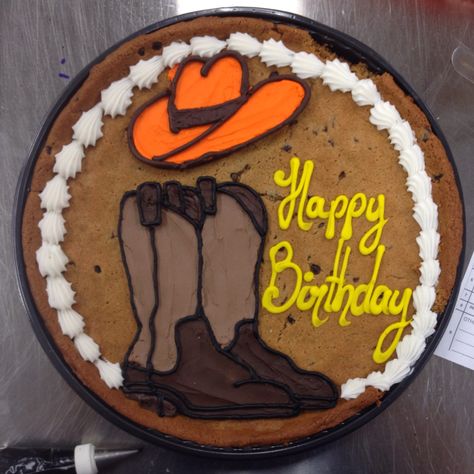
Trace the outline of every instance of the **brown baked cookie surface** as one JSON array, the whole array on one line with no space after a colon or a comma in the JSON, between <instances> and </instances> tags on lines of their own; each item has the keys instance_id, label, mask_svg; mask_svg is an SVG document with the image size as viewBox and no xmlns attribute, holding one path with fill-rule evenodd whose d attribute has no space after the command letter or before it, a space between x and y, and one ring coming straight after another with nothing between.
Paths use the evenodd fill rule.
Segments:
<instances>
[{"instance_id":1,"label":"brown baked cookie surface","mask_svg":"<svg viewBox=\"0 0 474 474\"><path fill-rule=\"evenodd\" d=\"M333 92L319 79L304 80L309 98L292 122L226 156L186 168L157 168L137 159L129 145L130 121L153 99L166 93L173 79L166 69L150 89L134 89L133 99L124 116L103 118L103 138L87 150L80 175L69 181L70 206L63 210L67 231L62 247L69 260L65 276L76 293L74 309L84 317L87 331L108 361L147 365L147 355L131 349L139 325L147 323L132 306L130 291L147 292L146 282L135 283L133 262L138 252L145 263L157 256L166 266L148 269L150 283L157 272L163 282L168 276L167 294L161 294L164 331L173 331L178 320L193 315L194 306L203 307L212 328L212 346L227 351L249 371L255 362L234 338L234 324L257 317L262 346L286 355L299 370L323 375L318 382L324 400L331 399L331 387L384 368L373 357L380 336L399 316L380 314L347 315L347 325L340 325L339 313L321 308L319 319L325 323L315 326L311 311L298 309L296 304L277 314L261 301L272 279L271 247L289 241L294 252L292 261L304 272L313 272L312 285L322 285L333 273L339 238L327 238L328 219L315 219L308 231L301 231L296 210L287 229L281 227L277 214L289 191L274 182L277 169L289 175L291 158L299 157L301 167L308 161L315 165L306 195L324 197L328 204L342 195L385 196L385 223L380 242L386 247L377 280L393 290L414 289L419 283L421 261L416 240L420 229L413 217L413 201L406 188L406 175L385 131L378 131L369 121L369 107L358 107L348 93ZM293 411L294 398L304 398L296 389L288 391L288 382L263 388L261 384L244 398L250 406L267 389L280 405L271 416L237 416L203 420L198 411L179 410L175 417L161 416L119 390L107 388L93 365L82 359L71 340L60 332L56 311L49 306L45 280L39 273L35 253L42 243L38 225L43 213L38 195L53 176L54 155L72 140L72 127L83 113L100 101L100 92L112 82L127 76L131 65L160 53L159 46L208 34L224 40L233 32L245 32L260 40L282 40L289 49L317 54L322 61L336 56L303 30L250 18L201 18L176 24L123 44L96 67L55 121L37 161L24 214L22 238L27 275L36 306L62 354L82 382L116 410L141 425L169 435L207 445L235 447L286 443L335 426L378 401L384 394L372 387L354 400L337 399L337 404ZM426 172L432 179L432 196L438 207L441 270L433 310L441 313L451 294L462 244L462 209L453 171L441 143L432 132L425 116L388 74L374 75L362 64L350 66L359 78L372 78L384 100L391 102L410 124L425 157ZM143 194L131 195L129 201L122 201L124 194L147 182L160 183L160 189L146 192L166 193L159 219L174 231L152 230L155 247L148 244L149 235L140 230L144 221L156 218L140 214L136 204ZM371 225L362 217L353 220L351 246L345 277L353 287L369 282L374 270L375 254L362 255L356 246ZM163 387L183 383L163 375L179 363L173 334L159 342L153 359L155 383ZM249 88L269 79L272 73L289 74L290 68L268 67L256 58L245 59ZM279 306L291 297L295 284L295 273L288 271L278 276ZM210 331L192 320L180 326L180 340L191 346L193 334ZM177 212L170 182L179 184L188 194L187 207ZM198 184L201 177L211 177L218 191L206 209L206 191ZM240 270L231 279L232 287L220 284L226 268ZM204 260L201 276L193 275L186 265ZM204 242L202 254L188 252L196 237ZM186 295L186 302L164 298L173 292ZM218 247L215 235L225 235L229 246ZM202 301L192 292L195 285L202 285ZM234 368L221 373L236 371L232 383L245 377ZM335 223L336 235L342 231L342 220ZM188 401L173 399L176 406L189 405ZM415 313L411 302L406 319ZM251 337L242 329L239 340ZM174 248L179 235L181 250ZM283 259L284 249L276 257ZM143 264L135 272L141 275Z\"/></svg>"}]
</instances>

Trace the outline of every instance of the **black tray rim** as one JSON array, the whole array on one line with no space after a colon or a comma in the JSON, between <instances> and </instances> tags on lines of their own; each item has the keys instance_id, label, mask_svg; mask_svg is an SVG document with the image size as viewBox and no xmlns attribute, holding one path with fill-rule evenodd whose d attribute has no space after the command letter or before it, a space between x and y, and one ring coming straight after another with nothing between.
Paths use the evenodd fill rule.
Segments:
<instances>
[{"instance_id":1,"label":"black tray rim","mask_svg":"<svg viewBox=\"0 0 474 474\"><path fill-rule=\"evenodd\" d=\"M66 381L82 399L109 421L129 433L148 442L185 453L208 457L231 459L248 459L265 458L292 454L324 445L354 431L374 418L396 400L421 371L435 349L447 326L459 289L465 257L466 227L464 201L459 176L452 153L445 137L430 110L408 82L379 54L351 36L301 15L267 8L223 7L192 12L174 16L152 24L132 34L113 45L84 67L65 88L46 117L32 147L17 184L13 224L14 251L16 276L21 298L36 336L51 362ZM124 43L138 36L150 33L167 26L205 16L235 16L254 17L299 27L308 30L313 37L350 62L365 62L373 72L389 72L403 91L410 96L427 117L433 132L441 141L453 169L456 183L461 198L463 225L462 248L457 269L454 288L444 311L438 315L438 323L435 333L426 340L426 347L409 376L385 393L379 405L372 405L335 427L289 443L240 448L222 448L180 439L135 423L108 405L81 381L66 362L48 331L34 302L28 282L23 255L22 236L23 214L35 164L53 122L72 96L87 78L91 68Z\"/></svg>"}]
</instances>

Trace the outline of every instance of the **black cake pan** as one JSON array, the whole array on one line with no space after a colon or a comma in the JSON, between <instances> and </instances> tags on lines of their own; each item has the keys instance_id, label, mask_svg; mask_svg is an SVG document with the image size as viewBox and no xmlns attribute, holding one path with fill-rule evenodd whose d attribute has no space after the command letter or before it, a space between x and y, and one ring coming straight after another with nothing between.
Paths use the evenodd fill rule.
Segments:
<instances>
[{"instance_id":1,"label":"black cake pan","mask_svg":"<svg viewBox=\"0 0 474 474\"><path fill-rule=\"evenodd\" d=\"M39 154L44 145L49 131L58 115L87 77L91 68L122 44L137 36L149 33L170 25L204 16L215 16L222 17L231 16L254 17L299 27L308 31L314 39L323 44L351 63L363 62L367 64L370 70L378 74L389 72L403 91L410 96L427 117L433 131L443 144L454 171L464 210L460 184L452 154L444 136L432 114L418 95L401 75L384 59L374 51L359 41L341 32L302 16L285 12L267 9L238 7L205 10L176 16L153 24L133 34L112 46L84 68L68 85L48 115L36 139L17 186L14 225L16 264L19 288L34 331L42 346L53 364L70 385L87 403L108 420L129 433L150 442L189 453L222 458L239 458L243 459L283 455L317 447L335 440L355 430L382 412L401 394L420 372L433 352L447 325L460 284L464 258L465 238L465 230L463 234L463 248L457 272L455 286L444 312L438 316L438 324L435 333L427 339L426 348L409 376L386 392L380 404L368 407L356 415L335 427L305 438L282 445L274 445L240 448L220 448L187 441L152 430L133 422L109 406L93 392L83 384L64 360L53 339L48 332L34 302L26 275L21 236L23 213L34 167Z\"/></svg>"}]
</instances>

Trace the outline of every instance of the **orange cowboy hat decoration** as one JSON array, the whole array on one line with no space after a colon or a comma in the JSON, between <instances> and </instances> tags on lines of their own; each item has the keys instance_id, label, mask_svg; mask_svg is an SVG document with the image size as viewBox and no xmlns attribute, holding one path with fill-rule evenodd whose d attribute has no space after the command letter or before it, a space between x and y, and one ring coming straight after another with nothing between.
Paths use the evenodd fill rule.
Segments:
<instances>
[{"instance_id":1,"label":"orange cowboy hat decoration","mask_svg":"<svg viewBox=\"0 0 474 474\"><path fill-rule=\"evenodd\" d=\"M144 104L134 115L129 126L129 141L132 152L138 159L157 167L182 169L229 154L291 123L304 108L310 97L310 89L305 82L292 75L273 75L249 88L247 64L237 52L223 52L207 60L192 56L170 71L171 88Z\"/></svg>"}]
</instances>

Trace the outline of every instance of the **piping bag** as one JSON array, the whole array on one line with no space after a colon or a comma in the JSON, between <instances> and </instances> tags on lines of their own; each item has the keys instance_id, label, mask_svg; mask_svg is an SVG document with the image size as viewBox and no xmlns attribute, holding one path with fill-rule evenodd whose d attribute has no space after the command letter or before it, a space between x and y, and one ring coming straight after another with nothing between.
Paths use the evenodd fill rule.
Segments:
<instances>
[{"instance_id":1,"label":"piping bag","mask_svg":"<svg viewBox=\"0 0 474 474\"><path fill-rule=\"evenodd\" d=\"M100 468L107 466L139 452L139 449L115 450L96 450L94 445L89 444L75 446L74 450L41 448L37 449L14 447L0 446L0 474L24 474L43 473L54 474L72 473L81 474L97 474Z\"/></svg>"}]
</instances>

